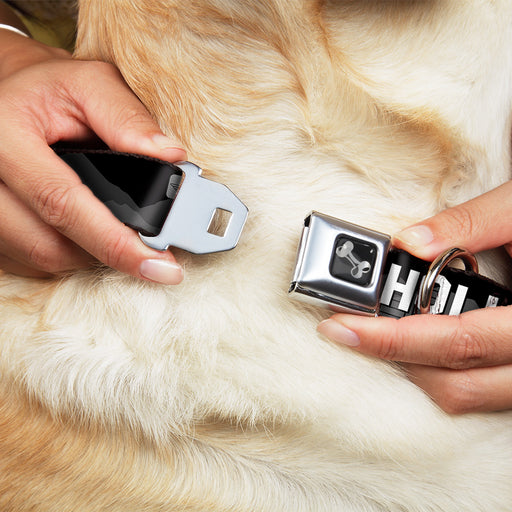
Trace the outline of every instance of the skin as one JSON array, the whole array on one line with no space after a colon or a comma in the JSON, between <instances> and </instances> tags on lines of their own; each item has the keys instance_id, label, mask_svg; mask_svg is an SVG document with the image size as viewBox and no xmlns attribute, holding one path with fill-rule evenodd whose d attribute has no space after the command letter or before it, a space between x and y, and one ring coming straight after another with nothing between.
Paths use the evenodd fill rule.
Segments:
<instances>
[{"instance_id":1,"label":"skin","mask_svg":"<svg viewBox=\"0 0 512 512\"><path fill-rule=\"evenodd\" d=\"M336 314L319 325L318 330L333 341L348 346L362 353L390 360L402 362L411 380L423 389L445 411L455 414L470 412L506 410L512 408L512 306L470 311L457 316L416 315L397 320L390 318L366 318L352 315ZM393 244L427 260L432 260L443 251L453 246L464 247L474 253L503 245L511 257L512 227L510 223L512 216L512 182L508 182L496 189L408 228L395 236Z\"/></svg>"},{"instance_id":2,"label":"skin","mask_svg":"<svg viewBox=\"0 0 512 512\"><path fill-rule=\"evenodd\" d=\"M6 30L0 30L0 134L0 269L21 275L43 277L90 266L98 261L133 276L169 284L178 284L184 276L172 253L154 251L143 244L135 232L118 221L110 212L80 181L76 174L51 151L49 145L60 140L84 141L96 134L114 150L138 153L170 161L184 160L187 156L178 142L166 138L144 107L128 88L117 70L107 63L72 61L71 55L63 50L50 47ZM320 324L318 330L334 341L369 355L402 362L412 380L426 391L442 408L451 413L510 409L512 405L512 306L470 312L454 317L413 316L401 319L369 318L338 314ZM507 220L512 218L512 182L460 206L448 210L398 234L394 241L395 245L429 261L449 247L462 246L473 252L504 245L511 255L512 228ZM23 29L23 24L0 2L0 21Z\"/></svg>"},{"instance_id":3,"label":"skin","mask_svg":"<svg viewBox=\"0 0 512 512\"><path fill-rule=\"evenodd\" d=\"M78 177L48 146L58 141L71 140L80 143L99 136L114 151L137 153L172 162L186 159L186 154L179 142L167 138L138 99L129 89L115 67L105 63L73 60L68 52L45 45L7 30L0 30L0 131L2 138L0 153L0 269L25 276L45 277L90 266L99 261L111 267L136 277L171 284L179 284L184 274L170 251L160 252L146 247L133 230L125 226L83 185ZM23 27L6 14L5 6L0 3L0 22Z\"/></svg>"}]
</instances>

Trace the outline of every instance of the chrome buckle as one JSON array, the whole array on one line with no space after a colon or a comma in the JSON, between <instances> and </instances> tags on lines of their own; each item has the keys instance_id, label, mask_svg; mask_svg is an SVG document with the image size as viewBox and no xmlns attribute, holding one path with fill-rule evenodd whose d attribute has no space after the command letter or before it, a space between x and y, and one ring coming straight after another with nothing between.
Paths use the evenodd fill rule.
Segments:
<instances>
[{"instance_id":1,"label":"chrome buckle","mask_svg":"<svg viewBox=\"0 0 512 512\"><path fill-rule=\"evenodd\" d=\"M236 246L248 215L248 208L224 185L205 178L201 176L202 170L196 165L190 162L180 162L175 165L183 171L183 177L170 211L160 232L157 236L147 236L138 234L145 244L157 250L166 250L169 246L177 247L196 254L203 254L230 250ZM210 231L210 226L215 215L218 210L231 214L222 235L216 234Z\"/></svg>"},{"instance_id":2,"label":"chrome buckle","mask_svg":"<svg viewBox=\"0 0 512 512\"><path fill-rule=\"evenodd\" d=\"M390 236L368 229L313 211L305 220L293 277L288 293L295 298L312 304L326 306L337 312L346 312L374 316L378 313L380 292L382 287L384 265L391 243Z\"/></svg>"}]
</instances>

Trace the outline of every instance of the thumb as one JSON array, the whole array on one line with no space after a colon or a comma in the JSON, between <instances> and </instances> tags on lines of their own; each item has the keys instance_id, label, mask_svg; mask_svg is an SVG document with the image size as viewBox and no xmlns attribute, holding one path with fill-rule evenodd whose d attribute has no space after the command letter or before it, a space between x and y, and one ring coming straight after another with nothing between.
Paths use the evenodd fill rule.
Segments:
<instances>
[{"instance_id":1,"label":"thumb","mask_svg":"<svg viewBox=\"0 0 512 512\"><path fill-rule=\"evenodd\" d=\"M87 81L81 81L80 100L86 119L86 124L112 149L116 151L142 154L163 160L173 162L180 160L185 160L187 155L180 142L164 135L157 123L136 95L131 91L119 72L115 67L109 64L96 62L91 64L99 67L95 82Z\"/></svg>"},{"instance_id":2,"label":"thumb","mask_svg":"<svg viewBox=\"0 0 512 512\"><path fill-rule=\"evenodd\" d=\"M499 187L460 205L448 209L426 220L405 229L394 236L393 241L396 246L411 252L422 259L431 260L448 248L456 246L465 248L474 253L507 244L512 241L512 228L510 220L512 219L512 181L504 184Z\"/></svg>"}]
</instances>

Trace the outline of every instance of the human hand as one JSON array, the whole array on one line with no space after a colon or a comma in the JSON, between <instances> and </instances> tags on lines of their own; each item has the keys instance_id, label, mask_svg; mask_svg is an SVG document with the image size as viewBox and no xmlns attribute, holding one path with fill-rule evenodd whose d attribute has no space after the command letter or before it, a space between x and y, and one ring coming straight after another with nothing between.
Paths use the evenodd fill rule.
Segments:
<instances>
[{"instance_id":1,"label":"human hand","mask_svg":"<svg viewBox=\"0 0 512 512\"><path fill-rule=\"evenodd\" d=\"M96 260L132 276L168 284L177 284L183 279L183 272L170 251L158 252L146 246L135 231L125 226L103 205L49 146L60 140L85 141L97 135L113 150L141 154L172 162L187 158L179 143L166 137L136 96L131 92L118 71L108 63L76 61L65 51L47 46L9 31L0 30L0 135L0 269L27 276L46 276L89 266Z\"/></svg>"},{"instance_id":2,"label":"human hand","mask_svg":"<svg viewBox=\"0 0 512 512\"><path fill-rule=\"evenodd\" d=\"M417 315L397 319L381 317L371 318L342 314L336 314L318 325L318 331L334 341L351 347L359 352L389 360L402 362L410 379L427 392L440 407L450 413L502 410L512 408L512 306L469 311L457 316ZM408 251L425 260L431 260L451 246L463 247L474 253L503 245L512 257L512 181L459 206L447 210L431 218L404 230L395 236L394 245Z\"/></svg>"}]
</instances>

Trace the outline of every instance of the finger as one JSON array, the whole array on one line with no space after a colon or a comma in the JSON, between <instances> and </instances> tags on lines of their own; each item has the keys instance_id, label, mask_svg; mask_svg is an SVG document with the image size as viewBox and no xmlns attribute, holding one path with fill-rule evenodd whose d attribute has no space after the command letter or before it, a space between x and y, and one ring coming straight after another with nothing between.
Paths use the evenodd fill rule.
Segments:
<instances>
[{"instance_id":1,"label":"finger","mask_svg":"<svg viewBox=\"0 0 512 512\"><path fill-rule=\"evenodd\" d=\"M421 388L445 411L452 414L461 414L471 412L485 412L512 409L512 365L506 365L494 367L477 368L466 370L454 370L417 365L404 365L410 379Z\"/></svg>"},{"instance_id":2,"label":"finger","mask_svg":"<svg viewBox=\"0 0 512 512\"><path fill-rule=\"evenodd\" d=\"M31 267L10 259L4 255L0 254L0 277L4 271L5 272L25 277L29 277L46 278L52 277L52 274L45 272L37 270Z\"/></svg>"},{"instance_id":3,"label":"finger","mask_svg":"<svg viewBox=\"0 0 512 512\"><path fill-rule=\"evenodd\" d=\"M396 246L412 252L420 258L431 260L449 247L458 246L466 248L472 252L477 252L506 244L512 241L512 229L510 222L512 215L512 180L503 185L461 205L445 210L437 215L408 228L395 235L393 242Z\"/></svg>"},{"instance_id":4,"label":"finger","mask_svg":"<svg viewBox=\"0 0 512 512\"><path fill-rule=\"evenodd\" d=\"M178 141L165 136L158 125L140 101L129 88L116 68L108 63L71 60L55 60L32 66L1 82L0 95L9 101L3 105L2 117L16 123L22 122L25 128L39 134L50 144L63 140L83 139L92 131L116 151L137 153L172 162L186 159L186 152Z\"/></svg>"},{"instance_id":5,"label":"finger","mask_svg":"<svg viewBox=\"0 0 512 512\"><path fill-rule=\"evenodd\" d=\"M78 176L38 137L27 133L24 140L31 149L30 153L19 147L16 151L11 150L17 146L15 139L7 136L11 152L2 155L4 181L11 190L15 190L21 201L30 207L45 224L58 231L81 247L100 261L111 267L134 276L167 284L178 284L183 279L183 271L169 251L161 252L148 248L140 239L136 232L122 224L93 194L80 180Z\"/></svg>"},{"instance_id":6,"label":"finger","mask_svg":"<svg viewBox=\"0 0 512 512\"><path fill-rule=\"evenodd\" d=\"M90 83L90 76L95 76L94 87L88 90L91 96L105 96L100 78L93 73L83 77L83 63L66 61L65 68L80 66L80 72L76 72L71 81L64 77L61 62L57 68L45 64L43 73L39 81L34 82L32 73L20 72L9 81L2 81L2 94L13 90L13 85L26 88L21 96L11 95L0 113L0 132L3 138L0 150L0 176L10 189L47 224L69 238L99 260L107 265L137 277L167 284L178 284L183 278L183 271L169 251L162 252L154 251L142 243L137 233L123 225L81 182L76 174L48 147L47 142L54 142L77 133L83 133L88 127L79 96L83 93L83 82ZM110 90L110 101L123 103L123 94L119 98ZM97 62L93 67L85 67L90 71L99 71ZM169 155L153 154L160 158L171 159ZM126 150L121 144L115 149ZM127 90L124 84L120 90ZM142 141L145 134L139 134ZM102 117L97 111L94 115Z\"/></svg>"},{"instance_id":7,"label":"finger","mask_svg":"<svg viewBox=\"0 0 512 512\"><path fill-rule=\"evenodd\" d=\"M148 111L126 84L118 70L112 65L99 62L80 62L81 66L73 81L74 88L70 92L70 96L82 109L83 123L89 127L112 149L117 151L143 154L171 162L186 159L186 153L179 142L164 135L156 122L151 116ZM94 81L89 80L91 75L97 77Z\"/></svg>"},{"instance_id":8,"label":"finger","mask_svg":"<svg viewBox=\"0 0 512 512\"><path fill-rule=\"evenodd\" d=\"M26 268L31 268L35 270L29 275L39 275L34 271L41 271L46 275L89 266L94 258L89 254L42 221L36 214L25 206L5 185L0 183L0 254L6 258L4 263L12 269L15 262L19 265L23 272L14 272L28 275ZM1 267L7 269L6 265Z\"/></svg>"},{"instance_id":9,"label":"finger","mask_svg":"<svg viewBox=\"0 0 512 512\"><path fill-rule=\"evenodd\" d=\"M512 363L512 348L511 319L512 307L499 307L470 311L458 316L430 315L416 315L397 319L381 317L373 318L338 314L319 324L318 331L335 342L353 347L360 352L383 359L456 369L460 369Z\"/></svg>"}]
</instances>

